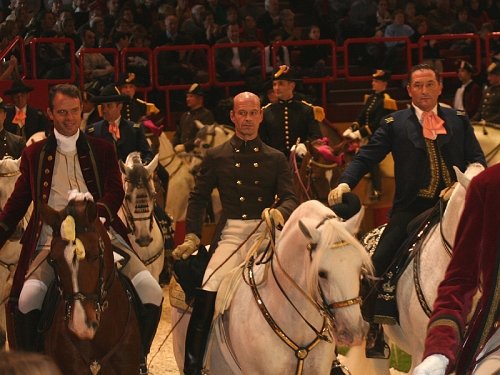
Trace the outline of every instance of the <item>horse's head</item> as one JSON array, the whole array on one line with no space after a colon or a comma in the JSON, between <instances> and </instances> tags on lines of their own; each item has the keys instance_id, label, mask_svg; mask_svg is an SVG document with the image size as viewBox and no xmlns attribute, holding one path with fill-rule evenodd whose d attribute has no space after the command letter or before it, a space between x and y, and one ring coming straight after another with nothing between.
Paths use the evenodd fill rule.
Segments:
<instances>
[{"instance_id":1,"label":"horse's head","mask_svg":"<svg viewBox=\"0 0 500 375\"><path fill-rule=\"evenodd\" d=\"M57 211L45 204L41 203L41 214L43 221L52 228L53 234L49 259L55 270L66 305L66 318L69 330L82 340L89 340L93 339L99 326L101 313L107 306L107 292L113 280L114 275L113 258L110 241L102 224L97 217L97 208L89 193L77 193L61 211Z\"/></svg>"},{"instance_id":2,"label":"horse's head","mask_svg":"<svg viewBox=\"0 0 500 375\"><path fill-rule=\"evenodd\" d=\"M235 131L226 126L215 123L208 125L202 123L198 120L194 120L198 129L195 140L195 153L197 153L204 157L208 149L215 147L225 142L231 138Z\"/></svg>"},{"instance_id":3,"label":"horse's head","mask_svg":"<svg viewBox=\"0 0 500 375\"><path fill-rule=\"evenodd\" d=\"M147 165L143 165L139 152L132 152L128 156L125 164L120 161L120 168L123 176L124 182L125 197L123 207L126 215L125 219L135 238L135 242L142 247L147 247L152 241L151 232L153 224L153 219L155 196L155 192L153 176L158 163L158 155Z\"/></svg>"},{"instance_id":4,"label":"horse's head","mask_svg":"<svg viewBox=\"0 0 500 375\"><path fill-rule=\"evenodd\" d=\"M340 342L350 345L360 344L365 335L367 326L362 317L360 306L361 300L359 296L360 286L360 278L363 273L372 273L373 267L370 259L363 247L354 236L357 231L363 212L361 211L350 219L343 222L325 207L324 212L329 211L328 215L324 215L319 221L317 217L302 217L299 221L300 229L309 242L308 250L310 254L311 263L307 273L307 278L309 293L333 320L336 339Z\"/></svg>"},{"instance_id":5,"label":"horse's head","mask_svg":"<svg viewBox=\"0 0 500 375\"><path fill-rule=\"evenodd\" d=\"M13 192L15 185L16 181L20 174L20 159L13 159L10 157L4 157L0 162L0 211L2 210L7 200ZM22 236L24 232L24 227L27 221L22 219L17 226L15 231L10 238L11 241L18 241Z\"/></svg>"}]
</instances>

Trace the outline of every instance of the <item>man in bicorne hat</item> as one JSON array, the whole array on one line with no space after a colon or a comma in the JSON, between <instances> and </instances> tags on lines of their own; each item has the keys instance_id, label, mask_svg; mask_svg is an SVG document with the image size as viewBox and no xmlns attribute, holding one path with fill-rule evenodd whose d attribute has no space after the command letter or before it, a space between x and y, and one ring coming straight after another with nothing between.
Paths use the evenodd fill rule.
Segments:
<instances>
[{"instance_id":1,"label":"man in bicorne hat","mask_svg":"<svg viewBox=\"0 0 500 375\"><path fill-rule=\"evenodd\" d=\"M140 123L135 123L125 119L121 115L123 103L130 100L129 96L121 94L118 88L115 85L111 84L104 87L101 91L99 96L92 98L93 102L101 105L102 115L104 119L87 127L87 134L106 139L115 145L119 159L125 162L129 153L136 151L141 153L141 158L144 163L149 163L153 158L153 153L146 139L143 127Z\"/></svg>"},{"instance_id":2,"label":"man in bicorne hat","mask_svg":"<svg viewBox=\"0 0 500 375\"><path fill-rule=\"evenodd\" d=\"M265 143L281 151L288 157L299 138L303 142L320 138L321 134L319 121L324 120L324 110L320 107L314 106L304 100L300 100L295 97L294 91L299 80L292 69L286 65L282 65L276 69L272 77L274 91L278 99L278 103L271 103L263 107L264 118L259 131L260 136ZM305 145L302 144L297 147L296 153L303 156L306 152Z\"/></svg>"},{"instance_id":3,"label":"man in bicorne hat","mask_svg":"<svg viewBox=\"0 0 500 375\"><path fill-rule=\"evenodd\" d=\"M390 72L386 70L376 70L372 75L372 88L374 92L369 95L365 95L364 105L357 119L343 134L343 136L352 139L369 139L373 133L377 130L380 125L380 121L386 116L398 109L396 101L390 97L386 90L391 76ZM370 199L375 200L379 200L381 195L381 175L378 163L370 172L372 184L372 191Z\"/></svg>"},{"instance_id":4,"label":"man in bicorne hat","mask_svg":"<svg viewBox=\"0 0 500 375\"><path fill-rule=\"evenodd\" d=\"M458 110L465 111L470 118L473 118L479 108L481 97L481 88L477 83L473 81L472 77L474 73L474 67L468 62L464 60L460 60L458 71L458 77L462 85L456 91L454 99L453 107Z\"/></svg>"},{"instance_id":5,"label":"man in bicorne hat","mask_svg":"<svg viewBox=\"0 0 500 375\"><path fill-rule=\"evenodd\" d=\"M99 81L95 80L85 84L82 93L82 120L80 128L85 133L87 126L102 120L102 118L100 114L96 104L92 100L93 97L98 96L102 87Z\"/></svg>"},{"instance_id":6,"label":"man in bicorne hat","mask_svg":"<svg viewBox=\"0 0 500 375\"><path fill-rule=\"evenodd\" d=\"M27 140L35 133L42 131L47 133L50 128L50 123L44 114L39 110L28 105L30 93L33 89L33 87L27 85L21 80L14 80L10 88L5 91L5 95L11 96L14 106L6 109L6 118L4 126L7 131L20 136Z\"/></svg>"},{"instance_id":7,"label":"man in bicorne hat","mask_svg":"<svg viewBox=\"0 0 500 375\"><path fill-rule=\"evenodd\" d=\"M475 115L472 120L475 121L479 121L483 120L490 123L500 124L500 62L492 62L487 69L487 78L489 85L483 92L482 101L479 111Z\"/></svg>"},{"instance_id":8,"label":"man in bicorne hat","mask_svg":"<svg viewBox=\"0 0 500 375\"><path fill-rule=\"evenodd\" d=\"M0 98L0 159L10 155L12 158L17 159L21 156L22 151L25 146L25 140L21 137L13 134L9 132L4 129L4 124L6 117L6 112L7 108L2 98Z\"/></svg>"},{"instance_id":9,"label":"man in bicorne hat","mask_svg":"<svg viewBox=\"0 0 500 375\"><path fill-rule=\"evenodd\" d=\"M204 106L204 97L205 93L202 87L197 83L193 83L186 93L186 104L189 110L183 113L177 125L176 131L172 141L174 148L176 152L189 152L193 150L195 138L198 130L195 121L195 119L206 125L214 124L214 116L212 112Z\"/></svg>"},{"instance_id":10,"label":"man in bicorne hat","mask_svg":"<svg viewBox=\"0 0 500 375\"><path fill-rule=\"evenodd\" d=\"M127 95L131 100L123 103L121 114L125 119L133 122L137 122L146 115L156 114L160 112L154 103L147 102L136 97L137 85L136 75L133 73L123 73L120 77L117 85L122 95Z\"/></svg>"}]
</instances>

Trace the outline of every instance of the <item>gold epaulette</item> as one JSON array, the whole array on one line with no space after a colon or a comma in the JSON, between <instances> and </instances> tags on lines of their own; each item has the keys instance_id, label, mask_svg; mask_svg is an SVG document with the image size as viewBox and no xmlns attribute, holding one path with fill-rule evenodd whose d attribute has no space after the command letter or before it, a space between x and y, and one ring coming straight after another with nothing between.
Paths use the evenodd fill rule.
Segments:
<instances>
[{"instance_id":1,"label":"gold epaulette","mask_svg":"<svg viewBox=\"0 0 500 375\"><path fill-rule=\"evenodd\" d=\"M261 108L263 110L267 108L274 103L269 102L271 103L269 103Z\"/></svg>"},{"instance_id":2,"label":"gold epaulette","mask_svg":"<svg viewBox=\"0 0 500 375\"><path fill-rule=\"evenodd\" d=\"M312 108L313 110L314 118L315 120L320 122L324 120L325 118L325 114L324 109L320 106L316 106L304 100L301 101L301 102L306 105Z\"/></svg>"},{"instance_id":3,"label":"gold epaulette","mask_svg":"<svg viewBox=\"0 0 500 375\"><path fill-rule=\"evenodd\" d=\"M137 98L136 97L137 102L141 103L146 105L146 115L155 114L159 113L160 111L156 106L154 103L144 101L144 100Z\"/></svg>"},{"instance_id":4,"label":"gold epaulette","mask_svg":"<svg viewBox=\"0 0 500 375\"><path fill-rule=\"evenodd\" d=\"M95 130L96 129L92 126L91 126L86 129L86 133L93 133Z\"/></svg>"},{"instance_id":5,"label":"gold epaulette","mask_svg":"<svg viewBox=\"0 0 500 375\"><path fill-rule=\"evenodd\" d=\"M394 122L394 118L392 116L388 116L390 117L385 118L385 122L388 123Z\"/></svg>"},{"instance_id":6,"label":"gold epaulette","mask_svg":"<svg viewBox=\"0 0 500 375\"><path fill-rule=\"evenodd\" d=\"M398 110L397 104L395 100L390 97L386 92L384 95L384 109L392 110L394 111Z\"/></svg>"},{"instance_id":7,"label":"gold epaulette","mask_svg":"<svg viewBox=\"0 0 500 375\"><path fill-rule=\"evenodd\" d=\"M457 108L456 113L457 115L461 116L465 116L468 114L464 111L462 110L458 110Z\"/></svg>"},{"instance_id":8,"label":"gold epaulette","mask_svg":"<svg viewBox=\"0 0 500 375\"><path fill-rule=\"evenodd\" d=\"M139 123L133 123L133 127L136 128L140 128L141 126L141 124Z\"/></svg>"},{"instance_id":9,"label":"gold epaulette","mask_svg":"<svg viewBox=\"0 0 500 375\"><path fill-rule=\"evenodd\" d=\"M370 96L369 94L365 94L364 97L364 102L365 104Z\"/></svg>"}]
</instances>

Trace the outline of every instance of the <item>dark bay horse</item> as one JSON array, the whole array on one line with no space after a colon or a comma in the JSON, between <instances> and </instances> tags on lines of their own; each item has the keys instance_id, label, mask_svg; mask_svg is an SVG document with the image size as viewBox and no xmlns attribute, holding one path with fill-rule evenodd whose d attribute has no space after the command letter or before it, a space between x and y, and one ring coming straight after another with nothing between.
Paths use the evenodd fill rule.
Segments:
<instances>
[{"instance_id":1,"label":"dark bay horse","mask_svg":"<svg viewBox=\"0 0 500 375\"><path fill-rule=\"evenodd\" d=\"M64 374L135 375L139 374L139 365L141 352L140 335L134 308L120 280L114 262L112 246L105 228L97 216L97 208L92 199L80 193L75 199L69 200L67 207L59 212L46 205L40 206L43 221L52 227L53 235L49 257L56 274L56 280L60 295L55 310L53 321L45 336L45 352L53 358Z\"/></svg>"}]
</instances>

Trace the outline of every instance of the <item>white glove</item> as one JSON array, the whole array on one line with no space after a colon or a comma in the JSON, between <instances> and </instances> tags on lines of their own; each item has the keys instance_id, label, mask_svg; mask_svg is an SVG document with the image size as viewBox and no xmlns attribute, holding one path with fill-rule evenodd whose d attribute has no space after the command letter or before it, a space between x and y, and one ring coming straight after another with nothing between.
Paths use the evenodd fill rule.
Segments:
<instances>
[{"instance_id":1,"label":"white glove","mask_svg":"<svg viewBox=\"0 0 500 375\"><path fill-rule=\"evenodd\" d=\"M185 152L185 148L184 144L179 144L174 147L174 150L176 153Z\"/></svg>"},{"instance_id":2,"label":"white glove","mask_svg":"<svg viewBox=\"0 0 500 375\"><path fill-rule=\"evenodd\" d=\"M352 131L348 134L344 136L346 137L354 140L356 139L360 139L362 138L359 130L355 130L357 131Z\"/></svg>"},{"instance_id":3,"label":"white glove","mask_svg":"<svg viewBox=\"0 0 500 375\"><path fill-rule=\"evenodd\" d=\"M414 369L413 375L445 375L447 366L448 366L449 360L447 357L441 354L434 354L425 358L423 362Z\"/></svg>"},{"instance_id":4,"label":"white glove","mask_svg":"<svg viewBox=\"0 0 500 375\"><path fill-rule=\"evenodd\" d=\"M284 220L283 216L279 210L274 208L265 208L262 213L261 217L263 218L261 219L267 221L265 222L271 225L273 223L276 226L280 225L283 226L284 224ZM272 223L271 222L272 219Z\"/></svg>"},{"instance_id":5,"label":"white glove","mask_svg":"<svg viewBox=\"0 0 500 375\"><path fill-rule=\"evenodd\" d=\"M348 128L344 131L342 135L343 135L343 137L347 138L351 138L351 136L353 132L353 131L350 126L349 128Z\"/></svg>"},{"instance_id":6,"label":"white glove","mask_svg":"<svg viewBox=\"0 0 500 375\"><path fill-rule=\"evenodd\" d=\"M186 259L193 253L197 250L200 243L200 240L196 234L192 233L188 233L185 237L184 243L176 247L172 253L173 258L178 260L181 259Z\"/></svg>"},{"instance_id":7,"label":"white glove","mask_svg":"<svg viewBox=\"0 0 500 375\"><path fill-rule=\"evenodd\" d=\"M296 153L296 155L302 158L306 155L307 151L307 149L304 143L297 143L299 144L295 145L292 146L290 151Z\"/></svg>"},{"instance_id":8,"label":"white glove","mask_svg":"<svg viewBox=\"0 0 500 375\"><path fill-rule=\"evenodd\" d=\"M340 183L337 187L330 191L329 195L328 196L328 201L329 205L338 204L338 203L342 203L342 197L344 193L347 193L351 191L351 190L348 184L344 183Z\"/></svg>"}]
</instances>

